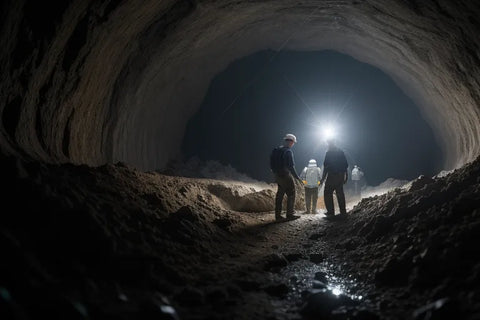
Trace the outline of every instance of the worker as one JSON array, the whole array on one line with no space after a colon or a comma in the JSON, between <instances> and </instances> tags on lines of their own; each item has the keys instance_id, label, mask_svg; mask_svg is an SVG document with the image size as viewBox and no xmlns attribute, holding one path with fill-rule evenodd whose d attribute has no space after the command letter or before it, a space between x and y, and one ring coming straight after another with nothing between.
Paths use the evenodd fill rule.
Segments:
<instances>
[{"instance_id":1,"label":"worker","mask_svg":"<svg viewBox=\"0 0 480 320\"><path fill-rule=\"evenodd\" d=\"M354 192L355 196L357 196L361 197L360 182L364 174L358 166L359 165L354 165L354 168L352 169L351 178L354 183Z\"/></svg>"},{"instance_id":2,"label":"worker","mask_svg":"<svg viewBox=\"0 0 480 320\"><path fill-rule=\"evenodd\" d=\"M295 169L294 155L291 149L297 140L294 134L285 134L283 145L273 149L270 156L270 167L275 176L275 179L278 186L275 201L275 217L278 222L286 219L281 216L282 208L282 204L285 193L287 195L287 201L286 218L289 220L298 218L300 217L295 215L294 207L296 195L295 183L294 179L302 181Z\"/></svg>"},{"instance_id":3,"label":"worker","mask_svg":"<svg viewBox=\"0 0 480 320\"><path fill-rule=\"evenodd\" d=\"M321 169L317 165L316 159L312 159L308 161L308 166L304 168L300 175L301 178L304 184L305 194L306 214L315 214L318 196L318 191L322 175L321 174Z\"/></svg>"},{"instance_id":4,"label":"worker","mask_svg":"<svg viewBox=\"0 0 480 320\"><path fill-rule=\"evenodd\" d=\"M334 139L327 140L328 148L325 157L323 167L324 165L321 183L325 182L324 193L324 197L325 205L327 210L326 215L327 218L333 217L335 214L333 199L333 192L335 192L337 199L341 217L346 217L346 206L343 185L348 181L348 164L343 150L337 147Z\"/></svg>"}]
</instances>

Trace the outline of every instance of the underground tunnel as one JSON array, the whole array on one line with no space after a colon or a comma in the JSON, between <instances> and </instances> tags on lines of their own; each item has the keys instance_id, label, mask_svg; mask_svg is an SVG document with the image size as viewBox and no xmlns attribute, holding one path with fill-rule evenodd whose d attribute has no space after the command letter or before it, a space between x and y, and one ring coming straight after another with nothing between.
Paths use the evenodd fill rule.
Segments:
<instances>
[{"instance_id":1,"label":"underground tunnel","mask_svg":"<svg viewBox=\"0 0 480 320\"><path fill-rule=\"evenodd\" d=\"M431 129L422 117L416 105L398 88L390 78L379 70L349 57L332 51L312 52L272 52L265 51L256 53L232 63L214 79L199 110L188 122L182 144L182 154L187 163L182 163L182 169L170 167L170 171L184 175L191 164L213 160L232 167L257 180L274 182L270 171L265 169L272 146L278 145L284 131L295 133L299 141L295 146L295 158L299 171L313 158L321 163L326 147L324 130L330 126L336 129L336 139L346 153L351 168L356 163L368 173L368 185L377 185L390 178L411 180L422 174L432 176L438 173L442 164L441 151ZM252 154L258 155L255 160L250 159ZM256 71L264 69L260 75Z\"/></svg>"},{"instance_id":2,"label":"underground tunnel","mask_svg":"<svg viewBox=\"0 0 480 320\"><path fill-rule=\"evenodd\" d=\"M0 287L0 314L3 319L151 319L469 319L479 318L480 253L477 245L480 233L479 87L479 4L471 1L428 0L302 1L92 1L86 0L52 1L47 9L43 3L27 0L1 2L0 140L2 180ZM424 155L437 164L403 184L351 203L346 219L327 221L319 213L283 223L274 223L275 184L262 177L246 179L233 168L220 165L214 170L236 173L225 178L181 175L167 169L173 161L180 171L187 165L180 161L190 121L206 108L202 104L221 74L235 64L253 55L266 54L256 70L235 88L233 97L220 107L237 113L247 90L288 53L297 61L322 52L334 52L379 70L411 100L439 148ZM288 74L285 80L297 96L297 109L305 93ZM297 186L296 211L304 210L302 186ZM288 130L280 127L269 139L280 139ZM409 135L406 144L418 145L420 139ZM301 160L301 139L293 150ZM404 131L412 130L413 123L403 123ZM282 141L267 141L268 149ZM298 162L297 171L306 164Z\"/></svg>"}]
</instances>

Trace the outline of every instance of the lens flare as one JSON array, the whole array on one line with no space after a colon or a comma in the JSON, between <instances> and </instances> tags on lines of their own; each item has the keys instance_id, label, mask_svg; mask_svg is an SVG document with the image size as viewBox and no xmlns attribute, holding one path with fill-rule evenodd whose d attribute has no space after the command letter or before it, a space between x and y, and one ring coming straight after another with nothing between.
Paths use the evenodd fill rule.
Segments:
<instances>
[{"instance_id":1,"label":"lens flare","mask_svg":"<svg viewBox=\"0 0 480 320\"><path fill-rule=\"evenodd\" d=\"M323 129L323 136L325 140L327 140L335 137L336 133L336 130L334 126L330 125L329 125L324 128Z\"/></svg>"}]
</instances>

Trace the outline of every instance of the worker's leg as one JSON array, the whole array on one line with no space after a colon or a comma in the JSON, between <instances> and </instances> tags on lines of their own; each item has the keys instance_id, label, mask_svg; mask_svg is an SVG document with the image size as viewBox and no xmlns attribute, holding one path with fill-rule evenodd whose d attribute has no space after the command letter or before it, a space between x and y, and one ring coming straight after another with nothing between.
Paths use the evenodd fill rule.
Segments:
<instances>
[{"instance_id":1,"label":"worker's leg","mask_svg":"<svg viewBox=\"0 0 480 320\"><path fill-rule=\"evenodd\" d=\"M340 212L340 214L346 214L346 209L345 196L343 188L343 181L342 181L338 183L335 188L335 192L336 194Z\"/></svg>"},{"instance_id":2,"label":"worker's leg","mask_svg":"<svg viewBox=\"0 0 480 320\"><path fill-rule=\"evenodd\" d=\"M333 197L334 185L331 184L331 180L329 183L329 179L326 180L324 191L324 198L325 206L327 211L326 215L334 215L335 213L334 208Z\"/></svg>"},{"instance_id":3,"label":"worker's leg","mask_svg":"<svg viewBox=\"0 0 480 320\"><path fill-rule=\"evenodd\" d=\"M305 193L305 199L306 209L306 213L309 213L311 209L312 197L311 188L304 187Z\"/></svg>"},{"instance_id":4,"label":"worker's leg","mask_svg":"<svg viewBox=\"0 0 480 320\"><path fill-rule=\"evenodd\" d=\"M316 210L318 198L318 187L316 188L311 188L312 192L312 202L311 213L314 214L316 213Z\"/></svg>"},{"instance_id":5,"label":"worker's leg","mask_svg":"<svg viewBox=\"0 0 480 320\"><path fill-rule=\"evenodd\" d=\"M283 199L286 192L285 183L283 177L277 176L276 179L278 188L277 191L275 201L275 214L276 218L281 216L282 206Z\"/></svg>"},{"instance_id":6,"label":"worker's leg","mask_svg":"<svg viewBox=\"0 0 480 320\"><path fill-rule=\"evenodd\" d=\"M287 217L295 215L294 214L294 207L296 195L295 192L295 186L294 181L292 176L288 175L285 180L285 192L287 196Z\"/></svg>"}]
</instances>

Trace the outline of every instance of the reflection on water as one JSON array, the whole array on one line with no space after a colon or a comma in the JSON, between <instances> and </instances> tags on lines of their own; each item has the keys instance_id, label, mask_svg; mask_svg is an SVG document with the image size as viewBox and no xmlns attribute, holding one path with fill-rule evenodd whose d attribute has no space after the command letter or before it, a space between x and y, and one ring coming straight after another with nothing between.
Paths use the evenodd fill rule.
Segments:
<instances>
[{"instance_id":1,"label":"reflection on water","mask_svg":"<svg viewBox=\"0 0 480 320\"><path fill-rule=\"evenodd\" d=\"M338 296L343 293L345 293L339 288L341 287L327 287L332 293L333 295Z\"/></svg>"},{"instance_id":2,"label":"reflection on water","mask_svg":"<svg viewBox=\"0 0 480 320\"><path fill-rule=\"evenodd\" d=\"M352 293L353 289L357 286L357 284L354 279L345 279L331 275L327 275L328 282L327 288L333 295L338 296L343 295L347 296L353 300L363 300L363 295L357 295Z\"/></svg>"},{"instance_id":3,"label":"reflection on water","mask_svg":"<svg viewBox=\"0 0 480 320\"><path fill-rule=\"evenodd\" d=\"M338 296L343 295L347 296L353 300L362 300L364 296L360 295L350 294L341 286L337 285L333 286L329 285L327 288L334 296Z\"/></svg>"},{"instance_id":4,"label":"reflection on water","mask_svg":"<svg viewBox=\"0 0 480 320\"><path fill-rule=\"evenodd\" d=\"M344 296L356 301L361 301L364 297L358 292L359 284L353 276L341 277L334 274L336 271L335 266L327 263L323 263L319 265L300 261L299 262L288 266L282 272L285 277L290 279L291 290L288 295L287 300L297 300L303 291L313 289L313 284L315 280L314 275L319 272L326 274L326 290L327 290L337 297Z\"/></svg>"}]
</instances>

